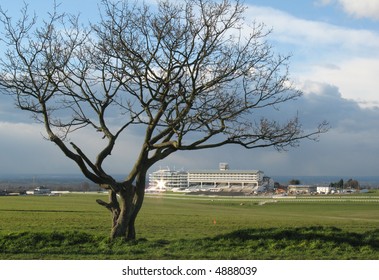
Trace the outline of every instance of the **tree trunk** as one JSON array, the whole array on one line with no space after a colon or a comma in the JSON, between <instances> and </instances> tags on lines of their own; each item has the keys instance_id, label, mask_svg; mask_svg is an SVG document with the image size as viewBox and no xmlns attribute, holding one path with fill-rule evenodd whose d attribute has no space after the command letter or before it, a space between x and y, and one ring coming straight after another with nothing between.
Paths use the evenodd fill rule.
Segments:
<instances>
[{"instance_id":1,"label":"tree trunk","mask_svg":"<svg viewBox=\"0 0 379 280\"><path fill-rule=\"evenodd\" d=\"M144 201L145 187L146 178L145 180L145 174L139 179L137 179L137 183L134 195L133 204L133 210L128 224L127 237L128 240L132 240L136 239L135 222L135 221Z\"/></svg>"},{"instance_id":2,"label":"tree trunk","mask_svg":"<svg viewBox=\"0 0 379 280\"><path fill-rule=\"evenodd\" d=\"M112 211L113 223L112 222L111 238L112 240L118 238L123 238L127 240L135 240L136 238L135 222L138 214L142 206L144 198L146 178L146 172L141 172L138 177L135 186L133 185L127 186L125 190L119 192L119 199L121 203L119 211Z\"/></svg>"},{"instance_id":3,"label":"tree trunk","mask_svg":"<svg viewBox=\"0 0 379 280\"><path fill-rule=\"evenodd\" d=\"M134 206L133 207L134 187L132 186L128 186L126 191L124 190L119 192L120 207L120 211L119 215L114 215L117 213L112 213L112 218L113 220L111 232L111 239L122 238L126 239L128 227L131 216Z\"/></svg>"},{"instance_id":4,"label":"tree trunk","mask_svg":"<svg viewBox=\"0 0 379 280\"><path fill-rule=\"evenodd\" d=\"M124 183L120 184L117 192L110 187L109 196L109 203L105 202L99 199L95 201L99 204L107 208L112 214L111 240L118 238L123 238L127 240L132 240L136 239L135 221L143 203L145 190L146 178L146 171L140 171L136 179L136 185L131 184L127 185Z\"/></svg>"}]
</instances>

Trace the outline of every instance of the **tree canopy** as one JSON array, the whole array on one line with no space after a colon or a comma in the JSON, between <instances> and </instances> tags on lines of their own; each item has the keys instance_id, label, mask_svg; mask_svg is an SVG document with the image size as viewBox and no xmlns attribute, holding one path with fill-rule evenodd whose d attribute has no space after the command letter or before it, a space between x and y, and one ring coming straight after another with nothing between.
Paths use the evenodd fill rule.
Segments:
<instances>
[{"instance_id":1,"label":"tree canopy","mask_svg":"<svg viewBox=\"0 0 379 280\"><path fill-rule=\"evenodd\" d=\"M268 109L277 109L281 104L300 97L302 93L294 88L288 73L289 56L276 55L266 39L270 33L263 24L245 21L244 16L245 6L239 1L188 0L184 1L157 1L157 5L153 7L135 2L102 0L99 7L101 15L100 21L84 25L78 16L59 12L59 6L55 5L53 11L41 23L36 16L31 16L26 5L22 10L20 18L14 21L1 9L1 20L4 30L2 40L8 47L0 59L0 85L4 93L14 96L17 107L32 113L36 120L44 124L48 140L53 141L65 155L76 163L86 177L110 192L110 202L97 201L113 213L112 237L122 236L135 237L134 221L142 204L147 170L155 163L178 151L214 148L230 144L239 145L247 149L271 147L281 150L298 145L301 139L315 139L327 130L327 123L323 122L312 131L304 131L296 113L283 122L265 117L258 112ZM144 132L138 157L131 170L125 170L125 179L119 182L105 170L104 163L112 153L121 135L130 133L135 126ZM93 128L104 142L93 159L84 152L85 143L70 143L68 136L85 127ZM116 197L117 193L121 198L121 204ZM125 154L125 161L131 160Z\"/></svg>"}]
</instances>

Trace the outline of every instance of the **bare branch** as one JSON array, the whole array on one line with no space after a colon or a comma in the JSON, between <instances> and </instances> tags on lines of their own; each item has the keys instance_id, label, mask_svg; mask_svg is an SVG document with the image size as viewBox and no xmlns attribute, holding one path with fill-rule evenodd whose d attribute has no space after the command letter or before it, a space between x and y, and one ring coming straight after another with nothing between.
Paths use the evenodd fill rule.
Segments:
<instances>
[{"instance_id":1,"label":"bare branch","mask_svg":"<svg viewBox=\"0 0 379 280\"><path fill-rule=\"evenodd\" d=\"M249 23L244 19L245 6L239 1L186 0L178 2L158 1L156 9L136 2L102 0L100 8L101 20L88 26L81 25L78 17L59 12L57 4L44 22L38 22L37 16L29 17L27 6L22 10L20 20L15 22L0 9L1 21L5 29L5 36L1 39L9 46L0 62L0 87L9 94L13 95L19 108L30 112L44 124L51 141L55 142L65 155L72 159L87 176L97 182L115 184L102 166L111 154L120 136L129 133L132 126L140 127L139 131L144 131L139 156L126 180L130 184L154 163L179 150L194 150L218 147L229 144L237 144L249 149L273 146L279 150L297 146L302 139L316 140L319 135L327 131L327 123L322 123L312 131L304 131L297 116L282 121L261 117L269 115L268 110L280 110L280 105L298 99L302 93L294 88L289 78L289 56L275 55L266 38L271 34L263 24ZM85 127L93 127L106 142L99 150L94 162L75 144L69 150L64 141L72 134Z\"/></svg>"},{"instance_id":2,"label":"bare branch","mask_svg":"<svg viewBox=\"0 0 379 280\"><path fill-rule=\"evenodd\" d=\"M324 122L312 130L304 130L297 115L280 121L271 117L270 110L280 110L280 105L301 97L301 92L293 88L288 72L289 56L275 55L266 38L271 34L263 24L249 23L244 18L245 6L238 0L186 0L182 1L158 0L154 9L145 3L123 1L101 0L99 21L86 26L81 24L78 16L60 12L56 2L45 20L40 21L35 15L29 16L27 4L21 11L20 20L14 21L0 8L0 22L3 26L4 33L0 39L7 47L0 59L0 91L12 95L18 108L32 113L33 117L44 125L49 140L55 143L65 156L72 160L86 177L109 192L109 203L100 200L96 202L112 212L112 237L135 238L134 222L143 202L147 171L152 165L179 150L196 150L214 148L230 144L239 145L247 149L271 147L281 150L297 146L302 139L317 140L318 136L328 130L328 124ZM120 137L135 132L145 134L140 137L140 150L131 170L126 171L125 179L117 181L104 169L104 164L113 152ZM103 142L93 158L80 149L87 143L67 144L67 139L74 133L81 131L84 127L94 129ZM128 154L123 154L124 159L129 161ZM86 141L94 140L88 137Z\"/></svg>"}]
</instances>

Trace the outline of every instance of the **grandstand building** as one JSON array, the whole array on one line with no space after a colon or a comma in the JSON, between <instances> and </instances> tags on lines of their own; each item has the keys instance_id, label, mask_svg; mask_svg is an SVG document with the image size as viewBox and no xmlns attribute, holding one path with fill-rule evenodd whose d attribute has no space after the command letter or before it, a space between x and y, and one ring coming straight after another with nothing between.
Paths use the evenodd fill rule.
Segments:
<instances>
[{"instance_id":1,"label":"grandstand building","mask_svg":"<svg viewBox=\"0 0 379 280\"><path fill-rule=\"evenodd\" d=\"M257 189L267 183L263 172L259 170L230 170L227 163L220 163L219 170L201 170L184 172L186 171L173 171L167 168L156 171L149 175L149 188L153 190L164 190L176 188L183 189L212 189L233 188L235 187L244 189L245 188Z\"/></svg>"},{"instance_id":2,"label":"grandstand building","mask_svg":"<svg viewBox=\"0 0 379 280\"><path fill-rule=\"evenodd\" d=\"M188 173L188 187L211 188L225 187L229 188L234 187L243 187L241 188L250 187L254 188L261 185L263 181L263 172L258 170L205 170L201 171L192 171Z\"/></svg>"}]
</instances>

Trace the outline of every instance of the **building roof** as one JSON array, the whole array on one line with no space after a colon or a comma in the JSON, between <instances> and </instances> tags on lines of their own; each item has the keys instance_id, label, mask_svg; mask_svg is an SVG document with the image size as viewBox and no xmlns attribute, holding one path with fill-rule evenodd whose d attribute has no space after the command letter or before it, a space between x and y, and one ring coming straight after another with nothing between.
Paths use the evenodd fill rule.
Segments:
<instances>
[{"instance_id":1,"label":"building roof","mask_svg":"<svg viewBox=\"0 0 379 280\"><path fill-rule=\"evenodd\" d=\"M149 174L169 173L176 173L178 174L187 173L186 171L182 170L178 170L164 169L161 169L157 170Z\"/></svg>"},{"instance_id":2,"label":"building roof","mask_svg":"<svg viewBox=\"0 0 379 280\"><path fill-rule=\"evenodd\" d=\"M293 188L314 188L317 186L313 185L288 185L288 187Z\"/></svg>"},{"instance_id":3,"label":"building roof","mask_svg":"<svg viewBox=\"0 0 379 280\"><path fill-rule=\"evenodd\" d=\"M233 174L242 173L250 174L263 173L263 171L257 170L191 170L187 172L190 173L214 173L212 174L220 173L224 173L228 174L229 173Z\"/></svg>"}]
</instances>

